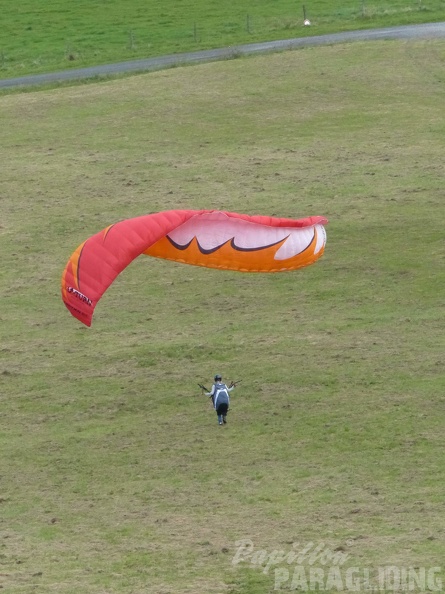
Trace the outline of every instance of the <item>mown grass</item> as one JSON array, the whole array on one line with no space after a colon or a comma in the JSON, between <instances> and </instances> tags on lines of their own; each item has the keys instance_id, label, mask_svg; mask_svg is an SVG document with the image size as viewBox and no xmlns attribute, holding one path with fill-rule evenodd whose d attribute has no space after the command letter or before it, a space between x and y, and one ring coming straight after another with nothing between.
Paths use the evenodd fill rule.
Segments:
<instances>
[{"instance_id":1,"label":"mown grass","mask_svg":"<svg viewBox=\"0 0 445 594\"><path fill-rule=\"evenodd\" d=\"M0 12L2 16L2 36L0 40L0 77L7 78L30 73L40 73L155 56L256 42L358 29L381 27L413 23L442 21L445 11L444 0L318 0L298 3L288 0L254 3L244 0L238 1L212 2L201 0L165 1L137 0L99 2L58 0L47 3L26 0L13 4L7 0L0 0ZM311 19L311 27L303 27L304 14Z\"/></svg>"},{"instance_id":2,"label":"mown grass","mask_svg":"<svg viewBox=\"0 0 445 594\"><path fill-rule=\"evenodd\" d=\"M205 593L261 594L274 590L274 574L246 562L232 566L237 541L249 537L257 549L290 551L293 543L321 543L350 555L345 567L443 567L443 435L444 137L443 108L445 43L441 42L384 42L328 47L173 70L75 88L1 97L1 354L0 583L7 592L115 594ZM293 217L322 214L330 219L325 257L312 267L290 274L246 275L188 267L147 258L137 259L117 280L98 305L92 329L83 328L63 307L59 293L60 274L71 252L85 238L116 220L172 208L211 208ZM209 383L215 371L243 382L234 394L228 427L220 429L196 382Z\"/></svg>"}]
</instances>

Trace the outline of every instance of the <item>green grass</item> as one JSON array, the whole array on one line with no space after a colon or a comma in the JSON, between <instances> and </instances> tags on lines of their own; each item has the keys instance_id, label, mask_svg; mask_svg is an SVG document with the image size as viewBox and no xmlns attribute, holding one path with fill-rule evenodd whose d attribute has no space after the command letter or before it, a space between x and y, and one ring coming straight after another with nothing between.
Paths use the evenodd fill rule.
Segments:
<instances>
[{"instance_id":1,"label":"green grass","mask_svg":"<svg viewBox=\"0 0 445 594\"><path fill-rule=\"evenodd\" d=\"M276 0L272 2L231 1L219 2L204 0L165 0L158 2L151 0L109 0L105 2L54 0L48 3L25 0L15 4L7 0L0 0L2 35L0 42L0 77L7 78L32 73L40 73L155 56L256 42L358 29L382 27L413 23L442 21L445 13L445 0L319 0L297 3L290 0ZM311 21L311 27L303 27L303 11Z\"/></svg>"},{"instance_id":2,"label":"green grass","mask_svg":"<svg viewBox=\"0 0 445 594\"><path fill-rule=\"evenodd\" d=\"M232 566L237 540L250 538L258 551L291 550L293 543L321 543L350 555L344 567L443 567L443 498L444 350L443 317L444 257L444 134L443 111L445 43L441 41L371 43L319 48L154 73L99 84L1 97L0 348L0 584L10 593L107 594L213 593L260 594L274 591L274 573L247 561ZM246 275L196 268L148 258L137 259L117 280L98 305L92 329L81 326L63 306L59 292L60 275L69 256L81 241L114 221L170 208L218 208L242 212L297 217L320 214L328 217L326 254L316 265L290 274ZM228 427L220 428L196 382L208 383L215 372L244 381L234 393Z\"/></svg>"}]
</instances>

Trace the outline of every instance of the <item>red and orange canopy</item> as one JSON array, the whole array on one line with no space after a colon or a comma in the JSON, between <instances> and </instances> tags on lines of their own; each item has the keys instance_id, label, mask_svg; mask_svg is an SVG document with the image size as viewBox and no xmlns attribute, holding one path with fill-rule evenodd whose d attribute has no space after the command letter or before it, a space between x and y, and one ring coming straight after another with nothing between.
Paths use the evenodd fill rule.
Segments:
<instances>
[{"instance_id":1,"label":"red and orange canopy","mask_svg":"<svg viewBox=\"0 0 445 594\"><path fill-rule=\"evenodd\" d=\"M94 308L101 297L117 276L137 257L142 254L193 265L245 272L276 272L293 270L312 264L323 255L326 239L324 225L328 220L320 216L297 219L278 218L266 216L256 216L213 210L172 210L125 220L110 226L83 242L70 257L62 276L62 299L72 315L88 326L91 325Z\"/></svg>"}]
</instances>

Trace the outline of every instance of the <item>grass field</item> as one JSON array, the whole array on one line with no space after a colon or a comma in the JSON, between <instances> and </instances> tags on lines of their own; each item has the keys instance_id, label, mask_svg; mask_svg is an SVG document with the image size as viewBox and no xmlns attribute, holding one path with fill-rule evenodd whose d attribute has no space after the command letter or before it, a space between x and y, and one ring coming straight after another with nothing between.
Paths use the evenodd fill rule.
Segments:
<instances>
[{"instance_id":1,"label":"grass field","mask_svg":"<svg viewBox=\"0 0 445 594\"><path fill-rule=\"evenodd\" d=\"M93 85L1 97L0 258L1 337L0 382L0 583L3 592L46 594L260 594L294 590L291 580L296 563L279 563L266 572L260 554L233 564L239 541L249 538L257 551L317 549L348 556L340 570L344 581L347 568L360 568L358 590L365 591L366 570L379 591L391 590L395 580L378 581L378 570L388 566L443 577L444 503L444 238L444 123L443 114L445 42L379 42L319 48L161 72ZM92 329L83 328L65 309L59 295L60 275L70 254L83 239L117 220L172 208L212 208L299 218L319 214L328 216L326 256L312 267L291 274L246 275L188 267L140 257L120 276L98 305ZM228 427L221 428L196 382L210 383L214 372L243 381L233 396ZM306 557L299 565L327 571L328 564ZM418 580L414 591L434 590L438 582ZM274 582L288 569L291 579Z\"/></svg>"},{"instance_id":2,"label":"grass field","mask_svg":"<svg viewBox=\"0 0 445 594\"><path fill-rule=\"evenodd\" d=\"M213 0L164 0L160 2L152 0L108 0L104 2L53 0L47 3L24 0L14 4L7 0L0 0L1 27L0 48L0 78L7 78L32 73L40 73L204 49L223 47L252 42L282 39L350 30L390 26L413 23L443 21L445 12L445 0L315 0L311 2L284 0L254 2L247 0L217 2ZM311 27L303 27L304 14L310 19Z\"/></svg>"}]
</instances>

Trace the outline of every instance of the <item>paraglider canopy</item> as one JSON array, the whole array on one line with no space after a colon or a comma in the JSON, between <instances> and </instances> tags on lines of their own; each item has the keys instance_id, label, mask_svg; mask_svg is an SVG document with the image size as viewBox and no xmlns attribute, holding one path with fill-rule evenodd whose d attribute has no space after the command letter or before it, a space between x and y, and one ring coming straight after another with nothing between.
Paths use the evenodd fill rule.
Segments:
<instances>
[{"instance_id":1,"label":"paraglider canopy","mask_svg":"<svg viewBox=\"0 0 445 594\"><path fill-rule=\"evenodd\" d=\"M197 266L245 272L277 272L294 270L312 264L323 255L326 241L324 226L328 220L320 216L297 219L278 218L267 216L253 216L224 211L206 210L171 210L125 220L107 227L82 243L71 255L62 275L62 299L71 314L87 326L91 326L94 310L101 297L114 280L134 259L142 254Z\"/></svg>"}]
</instances>

